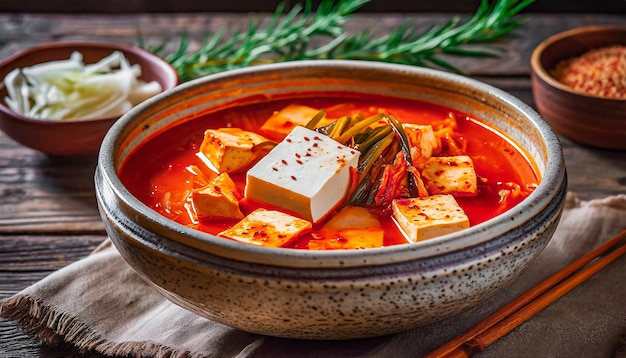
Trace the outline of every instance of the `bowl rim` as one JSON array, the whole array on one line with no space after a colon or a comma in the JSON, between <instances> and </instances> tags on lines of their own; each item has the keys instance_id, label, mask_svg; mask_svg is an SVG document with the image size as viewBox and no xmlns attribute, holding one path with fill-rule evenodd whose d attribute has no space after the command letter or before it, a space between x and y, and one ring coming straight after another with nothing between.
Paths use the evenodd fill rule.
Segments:
<instances>
[{"instance_id":1,"label":"bowl rim","mask_svg":"<svg viewBox=\"0 0 626 358\"><path fill-rule=\"evenodd\" d=\"M618 103L626 101L626 98L605 97L578 91L556 80L541 64L541 59L545 49L557 42L568 38L572 38L585 33L599 33L609 31L623 32L626 37L626 26L614 25L596 25L594 26L579 27L557 33L545 39L536 46L531 55L530 63L534 73L543 81L552 87L572 95L593 99ZM560 60L565 60L568 58L564 58Z\"/></svg>"},{"instance_id":2,"label":"bowl rim","mask_svg":"<svg viewBox=\"0 0 626 358\"><path fill-rule=\"evenodd\" d=\"M0 68L4 68L10 63L16 61L21 58L45 50L77 47L92 48L115 51L118 50L127 53L132 53L150 62L157 64L163 70L166 86L163 86L162 92L166 91L175 87L179 84L179 77L177 72L173 66L164 59L149 51L133 44L103 41L67 40L68 41L47 42L21 49L0 61ZM24 122L40 124L46 126L52 126L72 123L76 124L81 123L99 121L109 121L116 120L122 116L87 118L76 118L65 120L52 120L31 118L15 112L6 105L2 97L0 100L0 112L4 112L8 116ZM4 77L0 81L0 88L4 88Z\"/></svg>"},{"instance_id":3,"label":"bowl rim","mask_svg":"<svg viewBox=\"0 0 626 358\"><path fill-rule=\"evenodd\" d=\"M433 69L413 66L367 61L343 60L311 60L260 65L218 73L184 83L170 91L153 97L135 107L114 124L105 137L99 153L96 174L96 188L103 186L99 181L106 182L118 202L133 211L134 219L167 229L169 233L179 237L185 237L185 243L168 237L169 240L209 254L244 262L274 266L310 268L321 267L350 267L368 265L382 265L436 257L452 252L465 250L493 240L504 232L519 228L527 221L529 212L539 212L550 203L559 190L549 186L565 182L564 158L560 142L556 134L542 117L527 104L510 94L493 86L465 76ZM458 232L419 242L361 250L335 250L323 251L262 247L225 239L187 227L159 214L137 199L122 183L115 168L115 149L117 139L135 116L155 105L167 96L182 96L184 91L198 87L208 82L250 76L256 73L284 72L299 66L314 66L333 69L354 68L363 71L390 71L415 74L473 86L511 106L528 117L540 134L548 158L539 185L531 194L516 206L494 218Z\"/></svg>"}]
</instances>

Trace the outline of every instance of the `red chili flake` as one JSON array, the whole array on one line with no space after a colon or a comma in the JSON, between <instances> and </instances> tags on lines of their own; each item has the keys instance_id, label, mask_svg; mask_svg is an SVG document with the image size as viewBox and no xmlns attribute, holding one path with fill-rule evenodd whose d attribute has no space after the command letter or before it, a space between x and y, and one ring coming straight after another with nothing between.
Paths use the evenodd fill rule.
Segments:
<instances>
[{"instance_id":1,"label":"red chili flake","mask_svg":"<svg viewBox=\"0 0 626 358\"><path fill-rule=\"evenodd\" d=\"M310 141L309 137L306 136L302 138L305 140L306 141Z\"/></svg>"},{"instance_id":2,"label":"red chili flake","mask_svg":"<svg viewBox=\"0 0 626 358\"><path fill-rule=\"evenodd\" d=\"M295 181L296 180L297 180L295 176L293 176L292 174L291 179Z\"/></svg>"},{"instance_id":3,"label":"red chili flake","mask_svg":"<svg viewBox=\"0 0 626 358\"><path fill-rule=\"evenodd\" d=\"M301 158L301 155L299 153L295 153L295 155L297 158Z\"/></svg>"},{"instance_id":4,"label":"red chili flake","mask_svg":"<svg viewBox=\"0 0 626 358\"><path fill-rule=\"evenodd\" d=\"M314 142L313 147L318 147L318 145L319 144L315 143Z\"/></svg>"},{"instance_id":5,"label":"red chili flake","mask_svg":"<svg viewBox=\"0 0 626 358\"><path fill-rule=\"evenodd\" d=\"M621 59L623 59L626 52L626 46L620 45L614 45L592 50L579 57L563 61L557 65L557 67L552 73L555 79L571 87L575 90L606 97L621 98L626 98L626 87L619 85L619 79L623 78L626 71L626 67Z\"/></svg>"},{"instance_id":6,"label":"red chili flake","mask_svg":"<svg viewBox=\"0 0 626 358\"><path fill-rule=\"evenodd\" d=\"M272 167L272 170L277 171L279 170L275 167Z\"/></svg>"},{"instance_id":7,"label":"red chili flake","mask_svg":"<svg viewBox=\"0 0 626 358\"><path fill-rule=\"evenodd\" d=\"M297 163L302 165L303 163L301 160L297 159L296 161Z\"/></svg>"},{"instance_id":8,"label":"red chili flake","mask_svg":"<svg viewBox=\"0 0 626 358\"><path fill-rule=\"evenodd\" d=\"M258 239L261 238L267 238L268 236L267 232L266 232L261 229L259 229L253 233L253 237Z\"/></svg>"},{"instance_id":9,"label":"red chili flake","mask_svg":"<svg viewBox=\"0 0 626 358\"><path fill-rule=\"evenodd\" d=\"M284 159L280 161L285 165L287 165L288 164L286 160L285 161Z\"/></svg>"},{"instance_id":10,"label":"red chili flake","mask_svg":"<svg viewBox=\"0 0 626 358\"><path fill-rule=\"evenodd\" d=\"M312 139L319 140L323 140L318 136L316 136Z\"/></svg>"},{"instance_id":11,"label":"red chili flake","mask_svg":"<svg viewBox=\"0 0 626 358\"><path fill-rule=\"evenodd\" d=\"M406 205L411 204L411 201L407 198L399 198L396 200L397 204L402 205Z\"/></svg>"},{"instance_id":12,"label":"red chili flake","mask_svg":"<svg viewBox=\"0 0 626 358\"><path fill-rule=\"evenodd\" d=\"M308 152L304 155L307 157L311 157L312 155Z\"/></svg>"},{"instance_id":13,"label":"red chili flake","mask_svg":"<svg viewBox=\"0 0 626 358\"><path fill-rule=\"evenodd\" d=\"M293 141L289 138L287 138L286 141L290 143Z\"/></svg>"}]
</instances>

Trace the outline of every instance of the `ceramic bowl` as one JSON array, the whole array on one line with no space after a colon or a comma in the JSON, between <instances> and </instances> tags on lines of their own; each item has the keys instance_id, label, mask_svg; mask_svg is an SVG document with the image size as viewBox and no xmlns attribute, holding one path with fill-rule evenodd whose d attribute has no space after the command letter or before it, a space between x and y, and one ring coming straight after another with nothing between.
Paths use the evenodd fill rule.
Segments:
<instances>
[{"instance_id":1,"label":"ceramic bowl","mask_svg":"<svg viewBox=\"0 0 626 358\"><path fill-rule=\"evenodd\" d=\"M5 105L4 98L8 95L4 86L0 86L0 129L7 135L20 144L51 155L93 155L97 154L103 138L112 125L119 117L110 118L78 119L63 121L48 121L29 118L14 112ZM90 42L57 42L38 45L18 52L0 62L0 81L15 68L23 68L36 64L56 60L67 60L73 51L82 52L84 63L94 63L109 55L116 50L122 51L131 64L140 64L142 72L141 78L148 82L154 80L159 82L164 90L170 89L178 84L178 77L176 71L165 61L155 55L136 46L118 43Z\"/></svg>"},{"instance_id":2,"label":"ceramic bowl","mask_svg":"<svg viewBox=\"0 0 626 358\"><path fill-rule=\"evenodd\" d=\"M98 204L109 235L123 257L148 282L173 302L199 315L245 331L280 337L315 339L346 339L385 335L441 320L464 311L484 300L517 277L550 240L559 219L566 189L566 177L560 144L556 135L534 110L511 95L475 80L448 73L415 67L367 62L337 61L312 61L259 66L210 76L183 84L166 94L157 96L132 109L116 123L106 137L99 155L95 179ZM385 95L424 100L456 108L484 119L505 132L533 157L542 179L535 191L515 208L493 219L463 231L416 243L363 250L315 251L260 247L222 239L183 226L161 216L143 204L124 187L117 173L129 154L154 134L183 121L242 103L259 103L272 98L288 98L296 93L323 94L329 91Z\"/></svg>"},{"instance_id":3,"label":"ceramic bowl","mask_svg":"<svg viewBox=\"0 0 626 358\"><path fill-rule=\"evenodd\" d=\"M569 59L579 56L591 50L613 45L619 45L626 46L626 26L597 26L593 27L578 28L557 34L540 43L533 52L531 60L532 89L537 108L543 117L553 128L557 132L577 142L597 147L613 149L626 149L626 99L609 98L592 95L577 91L555 79L551 73L560 62Z\"/></svg>"}]
</instances>

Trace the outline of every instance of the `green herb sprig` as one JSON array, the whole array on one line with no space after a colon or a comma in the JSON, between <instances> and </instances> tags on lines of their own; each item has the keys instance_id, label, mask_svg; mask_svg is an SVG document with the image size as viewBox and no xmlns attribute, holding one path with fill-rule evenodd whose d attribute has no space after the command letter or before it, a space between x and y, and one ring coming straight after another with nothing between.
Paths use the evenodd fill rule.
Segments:
<instances>
[{"instance_id":1,"label":"green herb sprig","mask_svg":"<svg viewBox=\"0 0 626 358\"><path fill-rule=\"evenodd\" d=\"M165 58L178 72L182 82L207 75L233 69L266 63L282 62L299 60L334 59L368 60L430 67L438 67L461 73L462 71L440 57L444 54L478 57L493 56L499 48L484 46L503 39L525 21L515 17L535 0L497 0L493 5L487 0L482 0L476 12L463 21L457 16L440 25L435 25L423 32L415 31L411 21L404 22L388 34L375 38L369 28L355 35L348 35L344 25L353 13L372 0L322 0L314 12L310 0L304 6L297 4L287 13L283 4L278 6L266 25L261 19L250 19L245 29L224 29L207 35L201 48L194 52L190 52L188 34L182 33L177 51L167 56L162 56L163 47L149 49L140 40L140 45ZM468 45L483 45L478 48Z\"/></svg>"}]
</instances>

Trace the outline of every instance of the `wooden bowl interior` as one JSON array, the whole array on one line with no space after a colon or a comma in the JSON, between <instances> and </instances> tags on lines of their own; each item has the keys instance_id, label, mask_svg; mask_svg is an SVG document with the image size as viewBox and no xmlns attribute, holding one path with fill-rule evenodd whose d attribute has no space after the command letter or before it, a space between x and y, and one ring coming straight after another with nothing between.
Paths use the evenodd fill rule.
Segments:
<instances>
[{"instance_id":1,"label":"wooden bowl interior","mask_svg":"<svg viewBox=\"0 0 626 358\"><path fill-rule=\"evenodd\" d=\"M572 30L553 37L545 41L539 45L536 51L538 55L535 69L560 85L559 87L569 88L554 80L550 73L560 62L583 54L591 50L613 45L626 45L626 27L592 27Z\"/></svg>"},{"instance_id":2,"label":"wooden bowl interior","mask_svg":"<svg viewBox=\"0 0 626 358\"><path fill-rule=\"evenodd\" d=\"M555 69L560 62L579 56L591 50L614 45L626 45L626 27L590 27L567 31L551 37L540 44L533 53L531 60L533 94L537 108L543 117L548 121L555 131L577 142L597 147L613 149L626 149L626 100L613 98L606 98L577 91L555 79L550 72Z\"/></svg>"}]
</instances>

